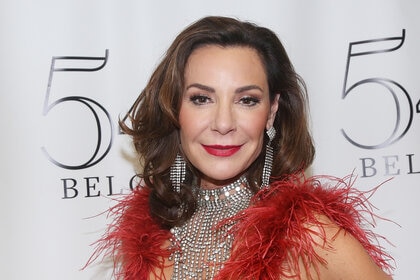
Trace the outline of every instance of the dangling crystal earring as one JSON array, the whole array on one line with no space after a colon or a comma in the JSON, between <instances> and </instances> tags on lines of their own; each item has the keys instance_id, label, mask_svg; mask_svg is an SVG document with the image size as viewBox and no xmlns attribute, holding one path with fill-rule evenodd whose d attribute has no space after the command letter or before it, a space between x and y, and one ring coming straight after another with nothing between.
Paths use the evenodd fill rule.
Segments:
<instances>
[{"instance_id":1,"label":"dangling crystal earring","mask_svg":"<svg viewBox=\"0 0 420 280\"><path fill-rule=\"evenodd\" d=\"M185 179L186 169L186 163L182 156L178 154L177 155L174 162L170 168L170 178L174 192L180 193L180 190L181 186Z\"/></svg>"},{"instance_id":2,"label":"dangling crystal earring","mask_svg":"<svg viewBox=\"0 0 420 280\"><path fill-rule=\"evenodd\" d=\"M276 130L273 126L265 132L268 134L269 140L266 146L266 152L262 176L262 183L261 188L264 188L269 186L269 182L271 174L272 167L273 161L273 149L271 145L271 143L274 138L276 134Z\"/></svg>"}]
</instances>

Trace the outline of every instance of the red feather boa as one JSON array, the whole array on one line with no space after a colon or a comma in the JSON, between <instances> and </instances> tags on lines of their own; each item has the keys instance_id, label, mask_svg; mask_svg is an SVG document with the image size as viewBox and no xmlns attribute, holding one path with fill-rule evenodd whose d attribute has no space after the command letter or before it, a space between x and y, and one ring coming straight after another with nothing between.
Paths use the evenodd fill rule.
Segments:
<instances>
[{"instance_id":1,"label":"red feather boa","mask_svg":"<svg viewBox=\"0 0 420 280\"><path fill-rule=\"evenodd\" d=\"M164 268L164 259L170 256L171 252L162 246L173 236L168 230L163 230L153 219L150 215L148 200L150 189L145 187L136 189L128 196L111 209L109 215L115 218L102 239L97 242L97 248L88 263L91 263L102 254L104 259L108 258L112 258L114 265L114 275L116 279L132 280L149 279L150 274L154 273L157 279L165 279L160 273L160 268Z\"/></svg>"},{"instance_id":2,"label":"red feather boa","mask_svg":"<svg viewBox=\"0 0 420 280\"><path fill-rule=\"evenodd\" d=\"M254 196L250 207L243 213L233 218L237 223L232 230L235 237L234 249L231 256L215 279L279 279L279 277L290 277L290 272L299 273L298 259L302 261L306 269L322 261L313 249L313 232L304 225L311 224L323 226L318 217L323 215L354 236L363 246L378 266L387 271L392 269L388 261L393 259L377 244L377 236L371 231L361 227L367 222L372 225L374 216L368 199L376 189L366 192L362 192L352 187L351 177L343 179L322 176L309 178L303 182L296 177L289 180L276 181L267 189L261 191ZM150 191L147 187L135 191L110 211L116 218L103 239L99 241L94 257L102 254L106 257L113 257L116 278L125 280L148 279L151 273L164 279L160 273L164 267L164 259L172 253L162 246L172 237L169 231L161 229L149 214L148 198ZM320 231L320 237L325 240L325 235Z\"/></svg>"},{"instance_id":3,"label":"red feather boa","mask_svg":"<svg viewBox=\"0 0 420 280\"><path fill-rule=\"evenodd\" d=\"M368 199L375 189L369 192L362 192L352 187L351 177L343 179L322 176L324 177L313 177L299 184L299 178L295 177L288 181L276 181L271 184L269 189L263 190L253 197L252 205L241 215L233 219L239 221L233 229L236 243L231 256L216 279L274 279L299 277L299 259L303 262L304 267L308 272L310 267L323 262L314 250L313 231L304 225L317 225L322 229L324 224L319 220L319 215L324 215L343 229L352 234L363 246L379 267L385 270L392 270L388 262L391 258L377 243L377 236L372 231L362 229L362 224L367 222L373 226L373 219L369 222L368 218L373 218L372 209ZM326 241L325 231L317 233L322 240ZM290 275L294 273L298 275Z\"/></svg>"}]
</instances>

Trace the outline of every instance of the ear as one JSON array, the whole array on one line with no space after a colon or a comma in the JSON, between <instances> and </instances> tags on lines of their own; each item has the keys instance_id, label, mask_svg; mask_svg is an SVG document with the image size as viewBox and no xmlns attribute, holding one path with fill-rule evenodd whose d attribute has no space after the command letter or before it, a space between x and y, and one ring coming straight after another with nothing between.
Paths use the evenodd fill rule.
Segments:
<instances>
[{"instance_id":1,"label":"ear","mask_svg":"<svg viewBox=\"0 0 420 280\"><path fill-rule=\"evenodd\" d=\"M278 105L280 94L276 94L274 99L272 103L271 102L270 110L270 114L269 114L267 122L266 127L267 130L271 128L273 125L276 115L278 109Z\"/></svg>"}]
</instances>

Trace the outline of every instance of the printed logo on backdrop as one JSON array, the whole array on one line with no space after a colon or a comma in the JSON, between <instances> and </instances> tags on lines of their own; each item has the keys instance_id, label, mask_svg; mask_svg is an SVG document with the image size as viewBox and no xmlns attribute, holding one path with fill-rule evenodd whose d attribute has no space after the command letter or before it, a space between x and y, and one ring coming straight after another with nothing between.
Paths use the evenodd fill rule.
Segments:
<instances>
[{"instance_id":1,"label":"printed logo on backdrop","mask_svg":"<svg viewBox=\"0 0 420 280\"><path fill-rule=\"evenodd\" d=\"M48 143L41 147L44 154L49 161L60 168L70 170L76 170L89 169L103 160L109 153L113 145L115 129L111 115L104 105L89 96L98 91L98 85L103 84L104 75L100 72L107 66L110 51L106 50L104 56L53 56L50 69L48 83L43 106L43 114L50 123L48 131ZM81 178L68 177L60 179L63 192L62 199L71 199L79 197L98 197L104 194L108 196L121 194L122 190L116 193L114 189L114 176L89 176ZM135 175L129 179L128 186L131 190L136 184Z\"/></svg>"},{"instance_id":2,"label":"printed logo on backdrop","mask_svg":"<svg viewBox=\"0 0 420 280\"><path fill-rule=\"evenodd\" d=\"M413 129L416 118L420 112L420 101L415 98L398 79L381 72L387 62L394 64L405 42L406 33L403 29L401 36L359 41L349 43L342 95L343 101L351 117L348 122L343 124L342 135L350 144L364 151L365 155L358 157L363 178L383 175L420 174L420 160L414 152L408 151L398 154L386 154L387 148L407 137L412 137L409 132ZM49 73L48 83L43 106L43 115L51 125L48 129L48 139L41 149L48 160L58 167L69 171L88 170L106 158L112 148L116 131L112 117L108 109L109 104L91 97L93 92L98 93L98 85L105 84L103 72L108 63L109 53L107 49L104 56L53 56ZM59 179L63 192L62 199L98 197L102 195L110 196L120 194L122 190L116 191L113 174L104 176L86 176L82 178L71 176ZM127 188L133 189L137 184L135 175L126 180ZM383 151L382 156L370 156L369 151ZM408 166L404 170L401 166Z\"/></svg>"},{"instance_id":3,"label":"printed logo on backdrop","mask_svg":"<svg viewBox=\"0 0 420 280\"><path fill-rule=\"evenodd\" d=\"M382 68L390 69L384 66L388 62L394 62L405 42L406 33L404 29L401 36L391 37L353 42L349 44L342 94L342 98L348 110L347 115L351 116L341 131L345 139L353 145L365 151L381 150L386 151L390 147L409 135L409 131L413 129L413 122L416 114L420 113L420 100L415 101L406 88L395 79L377 75L369 70L373 69L377 72L381 72ZM415 153L408 151L403 154L384 154L380 157L364 156L359 158L363 177L369 177L380 175L420 174L420 161ZM407 170L402 170L402 161L406 162Z\"/></svg>"}]
</instances>

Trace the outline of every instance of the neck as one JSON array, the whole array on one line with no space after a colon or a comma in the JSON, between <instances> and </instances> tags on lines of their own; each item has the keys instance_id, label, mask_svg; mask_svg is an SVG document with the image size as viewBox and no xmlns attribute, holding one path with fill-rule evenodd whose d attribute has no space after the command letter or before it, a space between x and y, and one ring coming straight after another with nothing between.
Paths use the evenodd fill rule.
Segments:
<instances>
[{"instance_id":1,"label":"neck","mask_svg":"<svg viewBox=\"0 0 420 280\"><path fill-rule=\"evenodd\" d=\"M229 258L234 238L231 229L234 225L230 219L248 207L252 196L252 193L246 185L246 179L242 177L227 185L213 189L204 189L197 186L197 207L193 215L182 226L171 228L171 233L173 234L172 243L173 252L171 256L174 262L173 269L173 275L171 279L175 280L192 279L212 279L218 272L221 268L223 263Z\"/></svg>"},{"instance_id":2,"label":"neck","mask_svg":"<svg viewBox=\"0 0 420 280\"><path fill-rule=\"evenodd\" d=\"M206 205L216 203L218 204L223 203L231 203L230 200L235 200L242 199L246 197L251 194L250 190L248 189L247 184L246 178L242 177L235 181L225 186L213 189L209 189L199 188L198 191L198 201L199 205ZM243 197L241 196L246 195Z\"/></svg>"},{"instance_id":3,"label":"neck","mask_svg":"<svg viewBox=\"0 0 420 280\"><path fill-rule=\"evenodd\" d=\"M216 180L209 178L206 176L202 176L200 179L199 184L200 188L206 190L210 190L219 189L229 185L233 184L239 180L241 180L245 177L242 173L237 176L226 180Z\"/></svg>"}]
</instances>

